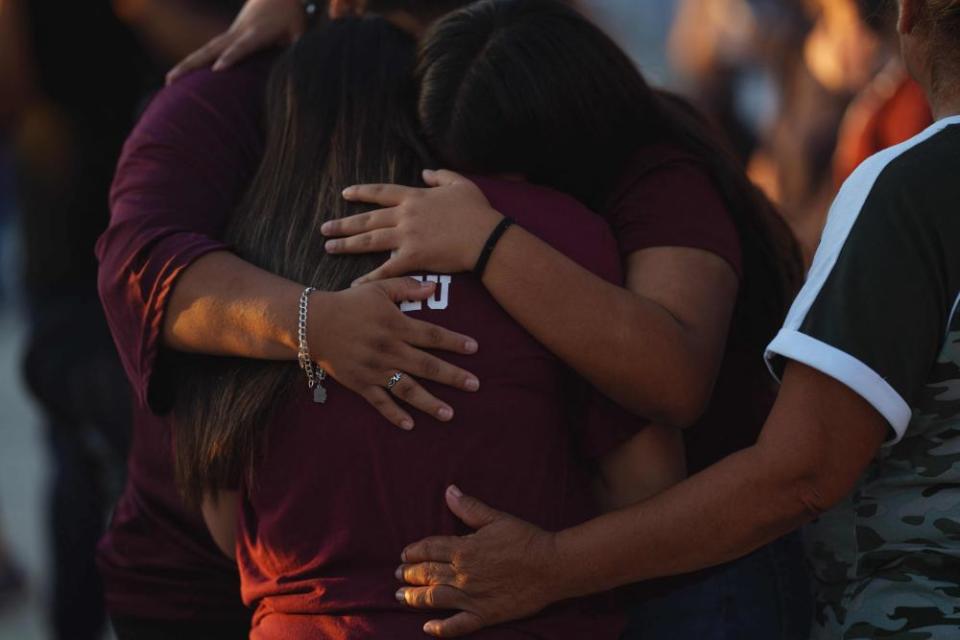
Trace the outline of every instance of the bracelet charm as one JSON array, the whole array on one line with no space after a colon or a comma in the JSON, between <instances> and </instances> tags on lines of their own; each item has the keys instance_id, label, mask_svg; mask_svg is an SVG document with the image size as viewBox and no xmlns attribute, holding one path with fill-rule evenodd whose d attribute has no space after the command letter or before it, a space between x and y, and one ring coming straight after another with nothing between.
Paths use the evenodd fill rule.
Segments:
<instances>
[{"instance_id":1,"label":"bracelet charm","mask_svg":"<svg viewBox=\"0 0 960 640\"><path fill-rule=\"evenodd\" d=\"M307 328L309 296L317 289L307 286L301 294L298 307L298 324L297 328L298 342L298 361L307 378L308 388L313 391L313 399L315 403L322 404L327 401L327 390L322 384L326 377L326 373L323 368L316 366L310 354L307 338Z\"/></svg>"}]
</instances>

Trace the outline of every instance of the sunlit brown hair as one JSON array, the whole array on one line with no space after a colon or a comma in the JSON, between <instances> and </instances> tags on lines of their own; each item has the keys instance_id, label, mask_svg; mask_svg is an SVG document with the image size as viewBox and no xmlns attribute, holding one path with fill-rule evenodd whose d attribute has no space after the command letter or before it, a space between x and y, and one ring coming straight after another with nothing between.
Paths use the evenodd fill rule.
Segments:
<instances>
[{"instance_id":1,"label":"sunlit brown hair","mask_svg":"<svg viewBox=\"0 0 960 640\"><path fill-rule=\"evenodd\" d=\"M267 90L267 142L261 165L225 236L237 255L257 266L291 280L323 290L339 290L383 260L382 255L330 256L324 251L319 230L321 223L363 210L340 197L344 185L368 182L419 184L420 171L429 164L429 156L419 137L414 106L415 92L412 71L415 43L405 34L379 18L351 18L327 23L299 40L275 64ZM182 361L174 406L176 473L180 490L190 503L197 506L205 491L233 487L242 480L253 482L252 471L268 423L293 389L306 388L304 379L295 362L270 362L207 356L189 356Z\"/></svg>"}]
</instances>

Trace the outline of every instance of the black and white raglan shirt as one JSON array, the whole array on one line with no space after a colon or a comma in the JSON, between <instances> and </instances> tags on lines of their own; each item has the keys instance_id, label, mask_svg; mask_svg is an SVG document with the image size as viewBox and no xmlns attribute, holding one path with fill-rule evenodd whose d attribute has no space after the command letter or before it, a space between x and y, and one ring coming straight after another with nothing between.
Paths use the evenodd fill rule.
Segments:
<instances>
[{"instance_id":1,"label":"black and white raglan shirt","mask_svg":"<svg viewBox=\"0 0 960 640\"><path fill-rule=\"evenodd\" d=\"M843 383L869 402L890 423L890 437L849 498L809 526L805 536L818 590L814 638L960 638L960 308L960 115L937 121L918 136L869 158L846 181L834 202L807 281L766 354L772 370L779 375L787 359L803 363Z\"/></svg>"}]
</instances>

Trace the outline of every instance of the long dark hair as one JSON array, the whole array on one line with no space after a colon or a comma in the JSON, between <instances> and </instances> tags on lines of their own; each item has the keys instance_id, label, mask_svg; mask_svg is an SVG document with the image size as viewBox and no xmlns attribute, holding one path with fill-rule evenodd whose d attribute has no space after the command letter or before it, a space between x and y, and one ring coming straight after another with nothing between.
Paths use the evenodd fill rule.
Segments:
<instances>
[{"instance_id":1,"label":"long dark hair","mask_svg":"<svg viewBox=\"0 0 960 640\"><path fill-rule=\"evenodd\" d=\"M323 290L339 290L383 260L383 256L330 256L324 251L318 228L323 222L360 212L362 208L344 201L340 192L345 185L368 182L419 184L420 171L432 163L419 134L415 108L416 93L413 76L415 44L410 37L380 18L352 18L330 22L300 39L275 64L267 88L267 141L260 168L224 236L239 256L264 269L294 281ZM179 488L190 504L197 505L205 491L233 486L240 480L252 481L252 470L266 427L277 408L290 399L290 391L305 382L295 363L273 363L243 359L190 356L179 377L174 405L176 472Z\"/></svg>"},{"instance_id":2,"label":"long dark hair","mask_svg":"<svg viewBox=\"0 0 960 640\"><path fill-rule=\"evenodd\" d=\"M481 0L444 18L435 25L421 46L418 69L421 86L419 113L428 140L442 161L461 170L479 173L497 171L522 173L530 180L572 194L599 213L609 208L612 192L629 160L645 145L670 144L692 156L712 178L729 209L741 239L744 272L733 338L759 351L773 337L802 278L801 257L791 231L762 193L748 180L741 165L701 114L681 97L651 89L633 63L612 40L580 14L556 0Z\"/></svg>"}]
</instances>

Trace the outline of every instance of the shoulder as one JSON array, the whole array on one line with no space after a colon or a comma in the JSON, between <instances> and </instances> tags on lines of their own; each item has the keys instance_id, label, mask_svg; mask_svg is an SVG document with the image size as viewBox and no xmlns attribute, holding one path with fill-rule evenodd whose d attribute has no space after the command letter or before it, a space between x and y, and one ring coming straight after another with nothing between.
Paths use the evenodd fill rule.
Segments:
<instances>
[{"instance_id":1,"label":"shoulder","mask_svg":"<svg viewBox=\"0 0 960 640\"><path fill-rule=\"evenodd\" d=\"M645 146L636 152L624 166L608 200L611 208L638 190L654 190L663 191L666 187L661 183L661 179L666 176L680 175L696 180L699 186L714 190L710 179L700 162L690 153L675 145L660 143Z\"/></svg>"},{"instance_id":2,"label":"shoulder","mask_svg":"<svg viewBox=\"0 0 960 640\"><path fill-rule=\"evenodd\" d=\"M276 53L272 52L258 55L227 70L216 72L206 69L194 71L176 82L159 90L153 97L134 130L132 137L145 136L170 136L178 133L190 135L195 132L202 133L205 127L221 123L225 126L241 123L259 122L262 116L265 87Z\"/></svg>"},{"instance_id":3,"label":"shoulder","mask_svg":"<svg viewBox=\"0 0 960 640\"><path fill-rule=\"evenodd\" d=\"M740 238L734 218L713 176L702 160L675 145L655 144L639 150L627 164L617 185L607 203L605 214L613 227L622 254L627 255L636 251L658 247L685 247L705 250L726 260L739 276L742 268Z\"/></svg>"},{"instance_id":4,"label":"shoulder","mask_svg":"<svg viewBox=\"0 0 960 640\"><path fill-rule=\"evenodd\" d=\"M960 195L960 180L956 178L960 155L960 117L955 123L943 122L935 123L913 138L875 154L863 162L842 185L830 213L833 218L854 219L864 211L874 215L907 216L930 223L938 223L948 214L954 219L952 212L956 202L955 196Z\"/></svg>"},{"instance_id":5,"label":"shoulder","mask_svg":"<svg viewBox=\"0 0 960 640\"><path fill-rule=\"evenodd\" d=\"M528 183L472 176L495 209L512 218L525 229L584 267L610 279L619 279L619 259L615 240L607 222L573 197L549 188Z\"/></svg>"}]
</instances>

